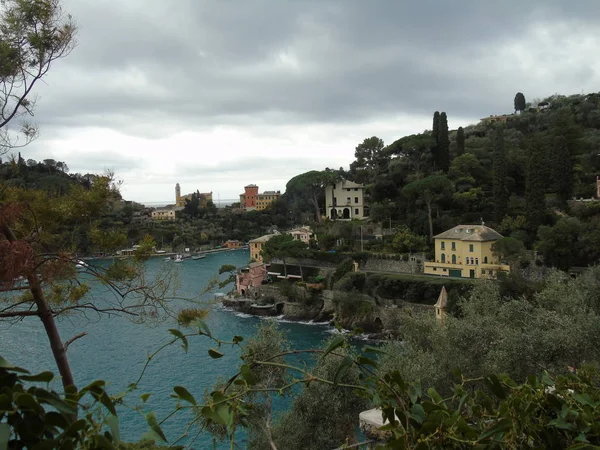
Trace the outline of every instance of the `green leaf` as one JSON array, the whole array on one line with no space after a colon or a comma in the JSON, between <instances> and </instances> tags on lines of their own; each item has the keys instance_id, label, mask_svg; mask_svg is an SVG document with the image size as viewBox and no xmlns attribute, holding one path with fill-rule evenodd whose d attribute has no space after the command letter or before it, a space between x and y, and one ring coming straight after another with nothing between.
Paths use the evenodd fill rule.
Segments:
<instances>
[{"instance_id":1,"label":"green leaf","mask_svg":"<svg viewBox=\"0 0 600 450\"><path fill-rule=\"evenodd\" d=\"M43 389L37 388L35 391L35 395L40 401L40 403L46 403L52 406L57 410L62 413L68 415L75 415L77 411L75 408L70 405L54 394L47 391Z\"/></svg>"},{"instance_id":2,"label":"green leaf","mask_svg":"<svg viewBox=\"0 0 600 450\"><path fill-rule=\"evenodd\" d=\"M8 446L8 443L10 439L11 429L10 425L6 423L0 423L0 450L7 450ZM0 363L1 365L1 360Z\"/></svg>"},{"instance_id":3,"label":"green leaf","mask_svg":"<svg viewBox=\"0 0 600 450\"><path fill-rule=\"evenodd\" d=\"M120 428L118 416L110 415L106 418L106 421L110 429L113 440L115 444L119 444L120 442Z\"/></svg>"},{"instance_id":4,"label":"green leaf","mask_svg":"<svg viewBox=\"0 0 600 450\"><path fill-rule=\"evenodd\" d=\"M493 436L497 434L502 433L512 428L512 422L508 419L504 418L499 420L496 424L486 431L479 436L478 442Z\"/></svg>"},{"instance_id":5,"label":"green leaf","mask_svg":"<svg viewBox=\"0 0 600 450\"><path fill-rule=\"evenodd\" d=\"M215 410L208 406L204 406L201 410L201 415L206 418L216 423L221 423L219 424L226 425L220 421L222 421L221 417L217 414Z\"/></svg>"},{"instance_id":6,"label":"green leaf","mask_svg":"<svg viewBox=\"0 0 600 450\"><path fill-rule=\"evenodd\" d=\"M504 388L496 375L492 375L487 377L486 377L484 381L486 385L494 394L494 395L500 399L506 399L506 392Z\"/></svg>"},{"instance_id":7,"label":"green leaf","mask_svg":"<svg viewBox=\"0 0 600 450\"><path fill-rule=\"evenodd\" d=\"M0 368L18 372L25 373L30 373L26 370L21 368L14 365L5 359L0 356Z\"/></svg>"},{"instance_id":8,"label":"green leaf","mask_svg":"<svg viewBox=\"0 0 600 450\"><path fill-rule=\"evenodd\" d=\"M352 365L353 364L353 360L350 356L346 356L339 365L334 377L334 384L338 384L340 381L348 371Z\"/></svg>"},{"instance_id":9,"label":"green leaf","mask_svg":"<svg viewBox=\"0 0 600 450\"><path fill-rule=\"evenodd\" d=\"M340 347L345 343L345 338L342 336L336 336L331 342L324 353L321 358L323 358L330 353Z\"/></svg>"},{"instance_id":10,"label":"green leaf","mask_svg":"<svg viewBox=\"0 0 600 450\"><path fill-rule=\"evenodd\" d=\"M240 373L242 377L247 383L247 384L251 386L255 384L256 384L256 380L254 376L251 371L250 367L248 365L244 364L245 365L242 365L240 369Z\"/></svg>"},{"instance_id":11,"label":"green leaf","mask_svg":"<svg viewBox=\"0 0 600 450\"><path fill-rule=\"evenodd\" d=\"M234 336L233 338L233 342L237 344L238 343L242 342L245 339L241 336Z\"/></svg>"},{"instance_id":12,"label":"green leaf","mask_svg":"<svg viewBox=\"0 0 600 450\"><path fill-rule=\"evenodd\" d=\"M223 353L222 353L217 350L213 348L210 348L208 351L209 356L211 356L211 358L217 359L222 357L224 356Z\"/></svg>"},{"instance_id":13,"label":"green leaf","mask_svg":"<svg viewBox=\"0 0 600 450\"><path fill-rule=\"evenodd\" d=\"M386 354L388 353L384 351L379 348L371 346L365 346L363 350L366 354L368 352L375 353Z\"/></svg>"},{"instance_id":14,"label":"green leaf","mask_svg":"<svg viewBox=\"0 0 600 450\"><path fill-rule=\"evenodd\" d=\"M41 412L42 408L36 400L31 394L25 393L21 393L19 394L15 394L15 398L14 400L16 405L22 410L30 410L38 412Z\"/></svg>"},{"instance_id":15,"label":"green leaf","mask_svg":"<svg viewBox=\"0 0 600 450\"><path fill-rule=\"evenodd\" d=\"M156 417L155 413L151 411L145 416L148 424L151 430L158 435L163 442L168 442L160 426Z\"/></svg>"},{"instance_id":16,"label":"green leaf","mask_svg":"<svg viewBox=\"0 0 600 450\"><path fill-rule=\"evenodd\" d=\"M46 382L46 383L50 382L54 378L54 374L52 372L46 371L36 375L21 375L20 378L21 380L33 382Z\"/></svg>"},{"instance_id":17,"label":"green leaf","mask_svg":"<svg viewBox=\"0 0 600 450\"><path fill-rule=\"evenodd\" d=\"M96 443L96 448L101 449L108 449L112 450L116 448L114 446L104 435L100 434L96 434L98 435L95 435Z\"/></svg>"},{"instance_id":18,"label":"green leaf","mask_svg":"<svg viewBox=\"0 0 600 450\"><path fill-rule=\"evenodd\" d=\"M197 404L195 399L193 395L184 387L180 386L175 386L174 389L175 393L183 400L187 401L187 402L192 404L195 405Z\"/></svg>"},{"instance_id":19,"label":"green leaf","mask_svg":"<svg viewBox=\"0 0 600 450\"><path fill-rule=\"evenodd\" d=\"M182 348L183 346L185 352L189 351L188 350L188 343L187 339L181 331L176 329L169 329L168 331L173 335L178 338L182 340Z\"/></svg>"},{"instance_id":20,"label":"green leaf","mask_svg":"<svg viewBox=\"0 0 600 450\"><path fill-rule=\"evenodd\" d=\"M443 399L439 394L434 388L429 388L427 391L427 393L432 400L437 404L443 403Z\"/></svg>"},{"instance_id":21,"label":"green leaf","mask_svg":"<svg viewBox=\"0 0 600 450\"><path fill-rule=\"evenodd\" d=\"M198 325L199 331L203 334L207 335L209 337L213 336L212 335L210 330L208 326L205 322L201 320L197 320L196 323Z\"/></svg>"},{"instance_id":22,"label":"green leaf","mask_svg":"<svg viewBox=\"0 0 600 450\"><path fill-rule=\"evenodd\" d=\"M358 356L357 361L359 364L364 365L369 365L375 367L377 367L377 363L371 359L363 356Z\"/></svg>"},{"instance_id":23,"label":"green leaf","mask_svg":"<svg viewBox=\"0 0 600 450\"><path fill-rule=\"evenodd\" d=\"M117 416L117 414L116 409L112 400L108 394L104 391L103 392L99 397L101 402L109 411L112 415Z\"/></svg>"},{"instance_id":24,"label":"green leaf","mask_svg":"<svg viewBox=\"0 0 600 450\"><path fill-rule=\"evenodd\" d=\"M149 398L152 394L150 393L144 393L146 394L142 394L140 397L143 403L146 403Z\"/></svg>"},{"instance_id":25,"label":"green leaf","mask_svg":"<svg viewBox=\"0 0 600 450\"><path fill-rule=\"evenodd\" d=\"M420 404L415 404L411 407L410 411L409 416L420 424L422 424L426 418L426 414L423 408Z\"/></svg>"}]
</instances>

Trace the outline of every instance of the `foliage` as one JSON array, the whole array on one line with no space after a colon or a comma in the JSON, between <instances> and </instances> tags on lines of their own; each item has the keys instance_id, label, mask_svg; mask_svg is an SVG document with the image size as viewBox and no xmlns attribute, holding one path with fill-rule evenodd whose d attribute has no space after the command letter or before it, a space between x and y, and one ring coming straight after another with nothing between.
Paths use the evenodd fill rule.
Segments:
<instances>
[{"instance_id":1,"label":"foliage","mask_svg":"<svg viewBox=\"0 0 600 450\"><path fill-rule=\"evenodd\" d=\"M310 171L293 177L286 185L286 197L292 207L303 209L309 204L309 210L312 209L314 220L319 223L321 219L321 212L319 207L320 201L324 194L324 188L328 185L336 182L341 177L337 172L328 170L322 171Z\"/></svg>"},{"instance_id":2,"label":"foliage","mask_svg":"<svg viewBox=\"0 0 600 450\"><path fill-rule=\"evenodd\" d=\"M63 15L60 0L4 0L0 12L0 82L3 86L0 97L0 155L17 146L24 146L37 136L37 130L35 126L25 121L16 133L11 134L9 124L16 119L32 115L35 107L34 90L39 80L43 79L55 61L69 54L75 43L76 28L70 16ZM25 139L21 143L18 140L19 133Z\"/></svg>"},{"instance_id":3,"label":"foliage","mask_svg":"<svg viewBox=\"0 0 600 450\"><path fill-rule=\"evenodd\" d=\"M522 241L519 240L512 237L503 237L492 244L492 250L495 256L501 261L505 261L510 264L515 262L525 255L525 247Z\"/></svg>"},{"instance_id":4,"label":"foliage","mask_svg":"<svg viewBox=\"0 0 600 450\"><path fill-rule=\"evenodd\" d=\"M393 249L398 252L401 253L423 252L428 250L427 240L424 236L420 236L413 233L406 226L402 226L395 234L393 238Z\"/></svg>"},{"instance_id":5,"label":"foliage","mask_svg":"<svg viewBox=\"0 0 600 450\"><path fill-rule=\"evenodd\" d=\"M457 130L456 135L456 155L458 156L462 155L465 151L465 136L463 127L459 127Z\"/></svg>"},{"instance_id":6,"label":"foliage","mask_svg":"<svg viewBox=\"0 0 600 450\"><path fill-rule=\"evenodd\" d=\"M445 112L442 112L439 117L439 121L437 139L437 143L438 159L437 164L439 168L444 172L448 172L450 164L450 157L449 148L450 144L449 137L447 116Z\"/></svg>"},{"instance_id":7,"label":"foliage","mask_svg":"<svg viewBox=\"0 0 600 450\"><path fill-rule=\"evenodd\" d=\"M494 175L493 184L494 210L496 222L500 223L506 215L508 200L508 191L506 187L506 166L504 144L504 129L499 127L496 132L493 157L493 173Z\"/></svg>"},{"instance_id":8,"label":"foliage","mask_svg":"<svg viewBox=\"0 0 600 450\"><path fill-rule=\"evenodd\" d=\"M549 266L565 270L574 265L583 249L580 240L580 236L583 228L580 221L575 218L562 218L553 226L541 226L538 232L539 240L537 246L537 250L543 257L545 263Z\"/></svg>"},{"instance_id":9,"label":"foliage","mask_svg":"<svg viewBox=\"0 0 600 450\"><path fill-rule=\"evenodd\" d=\"M554 139L553 158L551 162L553 166L553 178L556 191L563 204L566 205L566 202L572 198L573 192L573 185L574 181L573 174L573 167L572 158L570 153L568 139L564 136L558 136Z\"/></svg>"},{"instance_id":10,"label":"foliage","mask_svg":"<svg viewBox=\"0 0 600 450\"><path fill-rule=\"evenodd\" d=\"M546 211L545 192L545 187L546 183L544 175L545 159L543 153L543 149L538 139L534 139L531 143L530 152L527 165L526 194L525 192L527 226L532 233L537 232L538 227L544 223Z\"/></svg>"},{"instance_id":11,"label":"foliage","mask_svg":"<svg viewBox=\"0 0 600 450\"><path fill-rule=\"evenodd\" d=\"M265 261L269 262L274 258L278 258L285 259L289 257L302 257L307 254L307 244L302 241L294 239L292 235L286 233L274 236L265 243L262 247L261 253Z\"/></svg>"},{"instance_id":12,"label":"foliage","mask_svg":"<svg viewBox=\"0 0 600 450\"><path fill-rule=\"evenodd\" d=\"M526 103L525 96L520 92L519 92L515 95L514 102L514 111L517 112L521 112L525 111L526 107Z\"/></svg>"},{"instance_id":13,"label":"foliage","mask_svg":"<svg viewBox=\"0 0 600 450\"><path fill-rule=\"evenodd\" d=\"M568 366L579 368L585 363L600 363L600 350L586 343L597 339L600 322L600 305L596 291L600 278L600 271L596 268L575 280L559 272L553 273L543 288L530 299L502 297L498 284L490 282L478 283L466 298L459 302L456 316L447 316L443 325L437 324L432 314L405 314L402 326L404 342L388 344L387 355L380 360L382 373L398 370L403 378L409 380L421 380L424 387L435 387L443 396L451 392L452 386L447 374L457 368L468 378L477 378L490 373L506 373L517 382L523 382L530 375L544 369L556 374L566 373Z\"/></svg>"}]
</instances>

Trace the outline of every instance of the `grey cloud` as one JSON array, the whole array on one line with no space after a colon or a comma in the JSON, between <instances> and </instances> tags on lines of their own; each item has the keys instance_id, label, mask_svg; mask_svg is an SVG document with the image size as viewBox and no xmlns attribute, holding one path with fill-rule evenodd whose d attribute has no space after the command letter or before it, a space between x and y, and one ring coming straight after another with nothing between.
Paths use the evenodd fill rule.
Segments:
<instances>
[{"instance_id":1,"label":"grey cloud","mask_svg":"<svg viewBox=\"0 0 600 450\"><path fill-rule=\"evenodd\" d=\"M573 81L573 92L600 80L600 75L590 63L566 73L554 53L538 55L554 62L556 74L543 80L531 79L531 74L514 59L497 53L505 42L523 42L528 32L538 25L551 29L566 23L572 32L594 31L600 20L597 0L570 2L555 0L489 2L478 0L455 2L382 0L374 3L357 0L250 1L228 2L182 0L177 2L105 1L97 3L72 0L65 2L65 9L72 12L81 26L79 47L66 59L56 64L40 99L37 120L41 126L107 126L137 135L158 137L174 130L194 129L232 123L250 125L268 117L272 124L360 122L403 113L430 114L437 109L448 111L449 116L478 117L496 111L509 111L515 91L527 88L548 96ZM61 81L61 74L70 74L69 82ZM280 54L287 55L288 61L278 60Z\"/></svg>"}]
</instances>

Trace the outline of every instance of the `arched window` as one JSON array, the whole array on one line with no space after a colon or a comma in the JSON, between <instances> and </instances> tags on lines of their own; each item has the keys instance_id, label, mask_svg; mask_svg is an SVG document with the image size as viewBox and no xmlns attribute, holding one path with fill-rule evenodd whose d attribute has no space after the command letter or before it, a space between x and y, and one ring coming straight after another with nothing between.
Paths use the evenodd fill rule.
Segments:
<instances>
[{"instance_id":1,"label":"arched window","mask_svg":"<svg viewBox=\"0 0 600 450\"><path fill-rule=\"evenodd\" d=\"M477 265L479 265L479 261L478 258L476 258L475 263Z\"/></svg>"},{"instance_id":2,"label":"arched window","mask_svg":"<svg viewBox=\"0 0 600 450\"><path fill-rule=\"evenodd\" d=\"M484 258L484 264L488 264L488 258L486 255Z\"/></svg>"},{"instance_id":3,"label":"arched window","mask_svg":"<svg viewBox=\"0 0 600 450\"><path fill-rule=\"evenodd\" d=\"M454 253L452 256L452 264L456 264L456 256Z\"/></svg>"},{"instance_id":4,"label":"arched window","mask_svg":"<svg viewBox=\"0 0 600 450\"><path fill-rule=\"evenodd\" d=\"M441 262L444 263L446 262L446 255L442 253L441 258Z\"/></svg>"}]
</instances>

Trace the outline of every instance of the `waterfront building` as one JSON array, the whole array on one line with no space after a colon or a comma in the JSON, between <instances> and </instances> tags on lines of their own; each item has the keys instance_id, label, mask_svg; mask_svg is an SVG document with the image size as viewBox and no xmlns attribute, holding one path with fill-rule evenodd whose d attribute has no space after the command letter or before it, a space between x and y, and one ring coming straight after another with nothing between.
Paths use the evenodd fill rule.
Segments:
<instances>
[{"instance_id":1,"label":"waterfront building","mask_svg":"<svg viewBox=\"0 0 600 450\"><path fill-rule=\"evenodd\" d=\"M263 193L259 193L259 187L253 183L244 187L244 193L240 194L240 207L246 211L259 210L264 210L272 203L281 197L280 191L264 191Z\"/></svg>"},{"instance_id":2,"label":"waterfront building","mask_svg":"<svg viewBox=\"0 0 600 450\"><path fill-rule=\"evenodd\" d=\"M458 225L434 237L435 241L435 261L424 262L424 274L461 278L483 278L494 279L510 272L510 266L500 263L497 257L492 253L492 246L495 242L503 237L500 233L482 224L480 225Z\"/></svg>"},{"instance_id":3,"label":"waterfront building","mask_svg":"<svg viewBox=\"0 0 600 450\"><path fill-rule=\"evenodd\" d=\"M223 247L230 249L238 249L243 247L244 245L244 243L240 241L236 240L227 240L223 245Z\"/></svg>"},{"instance_id":4,"label":"waterfront building","mask_svg":"<svg viewBox=\"0 0 600 450\"><path fill-rule=\"evenodd\" d=\"M346 180L342 180L325 187L326 206L325 211L327 219L334 220L349 220L356 219L361 220L367 217L364 195L365 185Z\"/></svg>"},{"instance_id":5,"label":"waterfront building","mask_svg":"<svg viewBox=\"0 0 600 450\"><path fill-rule=\"evenodd\" d=\"M243 296L249 294L249 290L259 287L266 278L267 276L267 270L265 264L261 262L251 262L248 266L238 270L236 274L236 290L238 294Z\"/></svg>"},{"instance_id":6,"label":"waterfront building","mask_svg":"<svg viewBox=\"0 0 600 450\"><path fill-rule=\"evenodd\" d=\"M250 257L254 261L262 263L263 261L263 257L261 253L263 245L269 240L280 233L271 234L265 235L255 239L249 241Z\"/></svg>"}]
</instances>

